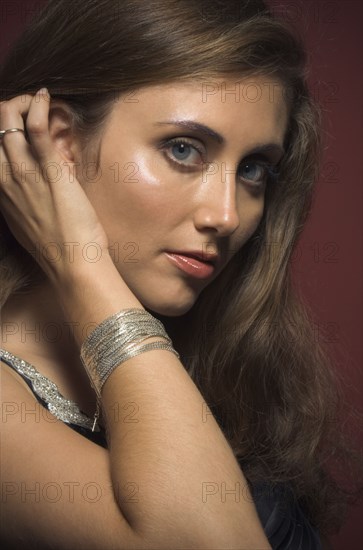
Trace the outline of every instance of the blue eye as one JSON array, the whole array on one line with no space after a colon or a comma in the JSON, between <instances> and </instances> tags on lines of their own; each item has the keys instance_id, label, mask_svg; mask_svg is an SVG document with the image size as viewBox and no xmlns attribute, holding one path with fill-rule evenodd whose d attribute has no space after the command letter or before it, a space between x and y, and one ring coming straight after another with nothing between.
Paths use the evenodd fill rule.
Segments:
<instances>
[{"instance_id":1,"label":"blue eye","mask_svg":"<svg viewBox=\"0 0 363 550\"><path fill-rule=\"evenodd\" d=\"M246 161L242 166L240 170L240 177L244 180L250 182L256 183L261 185L266 182L267 179L270 175L272 178L276 178L277 174L273 166L272 167L269 163L253 161Z\"/></svg>"},{"instance_id":2,"label":"blue eye","mask_svg":"<svg viewBox=\"0 0 363 550\"><path fill-rule=\"evenodd\" d=\"M240 172L243 179L256 182L264 179L266 175L266 171L265 167L264 167L259 164L255 162L250 162L245 164L242 168Z\"/></svg>"},{"instance_id":3,"label":"blue eye","mask_svg":"<svg viewBox=\"0 0 363 550\"><path fill-rule=\"evenodd\" d=\"M183 137L164 140L159 147L163 152L165 157L171 162L179 166L179 170L191 170L200 169L206 162L206 152L199 142L192 141ZM265 184L268 179L276 180L278 175L277 166L273 165L267 158L263 157L245 159L238 169L238 176L243 182L252 183L256 188Z\"/></svg>"},{"instance_id":4,"label":"blue eye","mask_svg":"<svg viewBox=\"0 0 363 550\"><path fill-rule=\"evenodd\" d=\"M191 150L191 146L187 144L183 143L179 143L174 145L173 145L171 150L176 159L181 160L185 160L189 157Z\"/></svg>"},{"instance_id":5,"label":"blue eye","mask_svg":"<svg viewBox=\"0 0 363 550\"><path fill-rule=\"evenodd\" d=\"M166 156L172 161L185 167L191 167L203 163L203 159L204 151L199 147L195 144L189 143L185 138L179 139L176 138L165 143L164 148L166 152Z\"/></svg>"}]
</instances>

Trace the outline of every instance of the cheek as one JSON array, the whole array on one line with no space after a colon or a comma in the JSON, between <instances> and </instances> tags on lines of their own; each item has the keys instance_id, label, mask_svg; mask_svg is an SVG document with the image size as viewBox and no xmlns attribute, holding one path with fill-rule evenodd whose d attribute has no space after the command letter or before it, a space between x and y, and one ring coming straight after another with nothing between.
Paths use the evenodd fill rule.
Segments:
<instances>
[{"instance_id":1,"label":"cheek","mask_svg":"<svg viewBox=\"0 0 363 550\"><path fill-rule=\"evenodd\" d=\"M255 232L258 227L263 216L264 210L264 194L262 194L258 197L255 197L251 199L251 197L243 199L239 210L239 214L241 222L238 240L241 241L242 246Z\"/></svg>"},{"instance_id":2,"label":"cheek","mask_svg":"<svg viewBox=\"0 0 363 550\"><path fill-rule=\"evenodd\" d=\"M264 201L263 197L257 206L256 204L256 206L250 220L249 227L249 231L251 235L254 233L260 223L261 220L263 216L264 210Z\"/></svg>"},{"instance_id":3,"label":"cheek","mask_svg":"<svg viewBox=\"0 0 363 550\"><path fill-rule=\"evenodd\" d=\"M84 186L85 190L107 232L111 235L120 230L137 233L138 232L150 232L155 233L155 229L167 225L169 216L175 219L177 215L176 210L183 202L180 196L180 183L170 172L164 164L153 157L146 158L140 154L131 156L124 154L125 160L118 157L118 161L114 161L115 155L110 155L102 162L100 172L101 176L97 182Z\"/></svg>"}]
</instances>

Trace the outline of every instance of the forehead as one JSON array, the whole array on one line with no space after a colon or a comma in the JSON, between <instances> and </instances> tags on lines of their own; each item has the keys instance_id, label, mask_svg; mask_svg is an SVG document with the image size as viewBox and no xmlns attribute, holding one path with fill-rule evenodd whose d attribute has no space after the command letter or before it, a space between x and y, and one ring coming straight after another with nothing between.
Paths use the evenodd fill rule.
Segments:
<instances>
[{"instance_id":1,"label":"forehead","mask_svg":"<svg viewBox=\"0 0 363 550\"><path fill-rule=\"evenodd\" d=\"M247 137L251 140L259 141L262 139L283 141L288 119L288 107L285 99L283 86L278 80L261 76L251 77L246 78L236 77L203 79L174 82L141 88L132 94L132 102L122 101L127 96L121 96L115 107L115 117L121 116L123 121L131 116L135 123L142 120L146 126L157 121L188 120L194 120L209 126L232 140Z\"/></svg>"}]
</instances>

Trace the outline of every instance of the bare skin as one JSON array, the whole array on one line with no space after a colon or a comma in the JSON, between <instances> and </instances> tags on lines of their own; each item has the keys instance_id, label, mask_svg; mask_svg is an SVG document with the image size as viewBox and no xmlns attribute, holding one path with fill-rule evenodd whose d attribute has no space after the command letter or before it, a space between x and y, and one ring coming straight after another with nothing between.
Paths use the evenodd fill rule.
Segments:
<instances>
[{"instance_id":1,"label":"bare skin","mask_svg":"<svg viewBox=\"0 0 363 550\"><path fill-rule=\"evenodd\" d=\"M257 103L231 97L222 102L220 93L203 99L200 82L146 88L137 92L137 103L116 102L103 134L99 180L92 182L85 172L79 142L72 132L66 108L59 101L48 113L49 101L43 98L37 101L28 96L26 105L17 98L1 105L1 128L24 127L22 116L26 115L32 153L21 133L7 134L0 149L2 164L35 153L41 164L69 162L60 183L36 182L30 174L23 183L1 181L0 207L18 241L29 250L36 244L58 243L63 254L55 263L40 255L39 262L50 280L28 294L10 298L1 311L2 347L34 364L38 370L53 380L64 395L76 401L87 413L94 411L95 399L79 360L79 348L84 338L83 327L92 321L98 323L122 308L141 307L168 316L182 315L192 307L203 288L213 280L256 229L264 211L264 170L259 159L250 156L255 146L274 144L265 161L275 165L281 157L288 116L281 89L274 84L273 102L265 79L255 79L263 93ZM72 458L75 479L83 481L96 478L101 487L122 486L132 478L143 488L143 500L137 508L105 491L108 499L90 509L79 501L71 514L65 503L58 505L65 516L64 528L56 524L61 544L79 548L102 541L107 549L117 542L117 548L154 545L167 548L189 544L196 548L220 547L222 542L240 548L242 539L246 548L269 548L250 498L229 504L218 502L202 503L198 490L205 479L247 483L214 419L202 425L199 414L203 399L175 356L163 350L154 350L124 363L129 367L116 369L105 385L102 398L112 449L104 451L61 423L39 422L37 426L11 418L4 426L5 455L4 480L24 479L24 463L15 441L27 441L36 431L37 451L44 457L42 469L36 456L27 469L27 480L67 479L67 464ZM173 265L165 255L165 250L204 250L220 253L220 260L211 279L193 279ZM112 420L111 407L119 399L138 401L145 415L139 425L123 426ZM72 336L65 328L56 342L51 342L42 335L39 341L9 327L23 324L28 325L54 323L63 328L70 322L77 323ZM35 403L25 386L3 366L2 384L4 401ZM35 537L29 507L21 506L14 498L5 509L10 535L16 530L10 518L19 513L25 533ZM158 122L187 120L203 124L224 137L223 145L193 129ZM53 515L44 501L38 531L43 533L45 544L50 540ZM79 252L95 242L102 256L94 263ZM54 470L46 471L55 459L46 441L57 442L62 441ZM78 243L72 263L64 243ZM167 145L161 141L184 138L184 146ZM94 524L102 515L106 531L95 531ZM173 485L175 498L159 488ZM165 441L173 442L172 451L163 447ZM126 261L134 251L137 262ZM126 536L129 545L119 546ZM228 89L236 83L231 79Z\"/></svg>"}]
</instances>

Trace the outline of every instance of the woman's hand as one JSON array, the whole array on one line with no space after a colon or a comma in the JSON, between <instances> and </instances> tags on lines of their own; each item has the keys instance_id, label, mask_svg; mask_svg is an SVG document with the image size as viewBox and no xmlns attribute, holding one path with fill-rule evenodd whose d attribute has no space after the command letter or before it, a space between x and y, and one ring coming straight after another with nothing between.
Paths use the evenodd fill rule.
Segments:
<instances>
[{"instance_id":1,"label":"woman's hand","mask_svg":"<svg viewBox=\"0 0 363 550\"><path fill-rule=\"evenodd\" d=\"M20 128L26 130L30 144L28 143L23 132L6 133L0 141L0 210L14 236L24 248L35 253L35 258L45 273L50 277L68 270L85 260L82 256L83 247L93 242L102 254L108 254L108 239L94 209L76 178L75 162L69 162L54 146L48 130L50 96L43 88L35 96L23 95L0 103L0 129Z\"/></svg>"}]
</instances>

